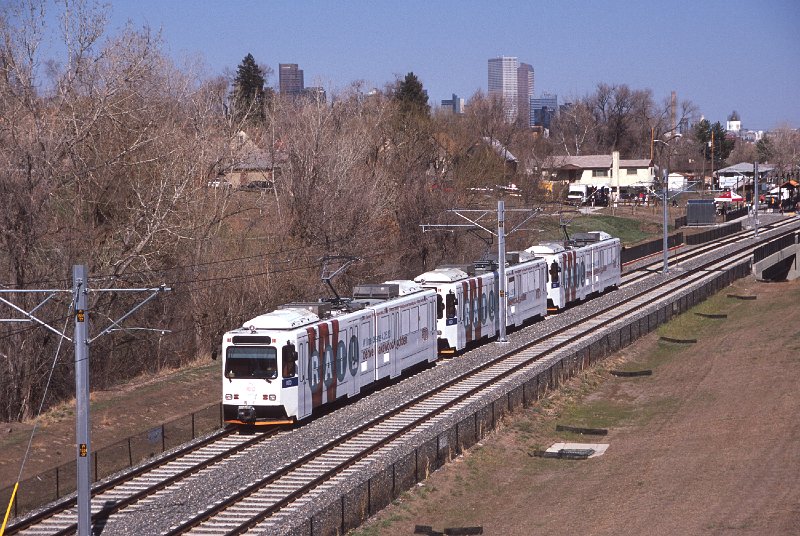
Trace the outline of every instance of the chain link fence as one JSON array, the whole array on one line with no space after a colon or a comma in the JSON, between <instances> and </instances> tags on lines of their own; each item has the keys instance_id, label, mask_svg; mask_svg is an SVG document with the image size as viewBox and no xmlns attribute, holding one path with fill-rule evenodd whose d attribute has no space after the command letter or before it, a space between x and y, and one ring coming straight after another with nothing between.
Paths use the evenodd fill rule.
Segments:
<instances>
[{"instance_id":1,"label":"chain link fence","mask_svg":"<svg viewBox=\"0 0 800 536\"><path fill-rule=\"evenodd\" d=\"M222 427L222 403L215 404L124 439L95 451L90 454L91 480L95 482L115 473L133 466L144 460L155 456ZM71 461L20 482L12 510L12 516L17 517L76 491L76 461ZM5 511L13 491L13 485L0 490L0 504Z\"/></svg>"}]
</instances>

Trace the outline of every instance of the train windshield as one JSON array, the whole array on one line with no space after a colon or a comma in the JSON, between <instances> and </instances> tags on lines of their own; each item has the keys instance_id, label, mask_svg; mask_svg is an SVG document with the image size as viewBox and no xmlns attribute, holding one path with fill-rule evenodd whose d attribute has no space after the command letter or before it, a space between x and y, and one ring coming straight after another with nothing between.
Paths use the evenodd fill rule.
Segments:
<instances>
[{"instance_id":1,"label":"train windshield","mask_svg":"<svg viewBox=\"0 0 800 536\"><path fill-rule=\"evenodd\" d=\"M225 368L225 377L243 379L247 378L266 379L270 379L277 378L278 371L277 364L277 348L264 346L260 347L249 346L245 347L230 346L227 350Z\"/></svg>"}]
</instances>

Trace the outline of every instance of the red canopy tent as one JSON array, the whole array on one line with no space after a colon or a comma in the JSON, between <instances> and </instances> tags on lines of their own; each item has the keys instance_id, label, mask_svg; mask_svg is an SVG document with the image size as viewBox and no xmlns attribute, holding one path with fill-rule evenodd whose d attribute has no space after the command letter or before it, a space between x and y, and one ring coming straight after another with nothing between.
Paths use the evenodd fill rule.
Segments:
<instances>
[{"instance_id":1,"label":"red canopy tent","mask_svg":"<svg viewBox=\"0 0 800 536\"><path fill-rule=\"evenodd\" d=\"M729 202L727 203L734 202L741 202L744 200L742 196L731 191L725 191L715 196L714 201L718 203Z\"/></svg>"}]
</instances>

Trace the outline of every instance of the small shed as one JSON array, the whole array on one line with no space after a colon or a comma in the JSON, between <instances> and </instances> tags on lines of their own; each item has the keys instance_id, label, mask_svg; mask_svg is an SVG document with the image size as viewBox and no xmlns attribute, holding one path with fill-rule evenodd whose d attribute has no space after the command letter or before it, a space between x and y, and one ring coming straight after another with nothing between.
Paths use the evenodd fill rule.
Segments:
<instances>
[{"instance_id":1,"label":"small shed","mask_svg":"<svg viewBox=\"0 0 800 536\"><path fill-rule=\"evenodd\" d=\"M711 199L696 199L687 201L687 208L686 217L687 219L686 226L697 225L713 225L715 221L716 210L714 201Z\"/></svg>"}]
</instances>

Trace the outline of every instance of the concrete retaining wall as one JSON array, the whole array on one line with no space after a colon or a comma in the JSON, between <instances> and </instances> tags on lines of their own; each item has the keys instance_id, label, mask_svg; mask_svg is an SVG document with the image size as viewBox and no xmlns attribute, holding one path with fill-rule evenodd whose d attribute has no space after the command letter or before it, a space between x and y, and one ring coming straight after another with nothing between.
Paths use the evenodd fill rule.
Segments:
<instances>
[{"instance_id":1,"label":"concrete retaining wall","mask_svg":"<svg viewBox=\"0 0 800 536\"><path fill-rule=\"evenodd\" d=\"M793 280L800 277L800 270L798 266L797 258L800 253L800 245L795 244L787 247L753 264L752 270L755 277L760 280L768 280L774 277L771 270L775 265L784 264L780 272L787 271L785 280ZM785 263L788 259L789 263Z\"/></svg>"},{"instance_id":2,"label":"concrete retaining wall","mask_svg":"<svg viewBox=\"0 0 800 536\"><path fill-rule=\"evenodd\" d=\"M319 536L340 535L359 526L371 516L387 506L404 492L492 432L503 418L512 411L531 405L571 376L624 347L676 316L686 311L735 281L752 273L750 261L746 261L728 270L717 273L714 278L684 291L670 302L644 308L639 316L620 326L610 329L579 347L568 347L549 356L519 375L516 381L463 407L437 426L410 437L406 444L387 454L386 458L368 465L342 489L332 490L305 511L309 517L294 520L281 530L282 534Z\"/></svg>"}]
</instances>

